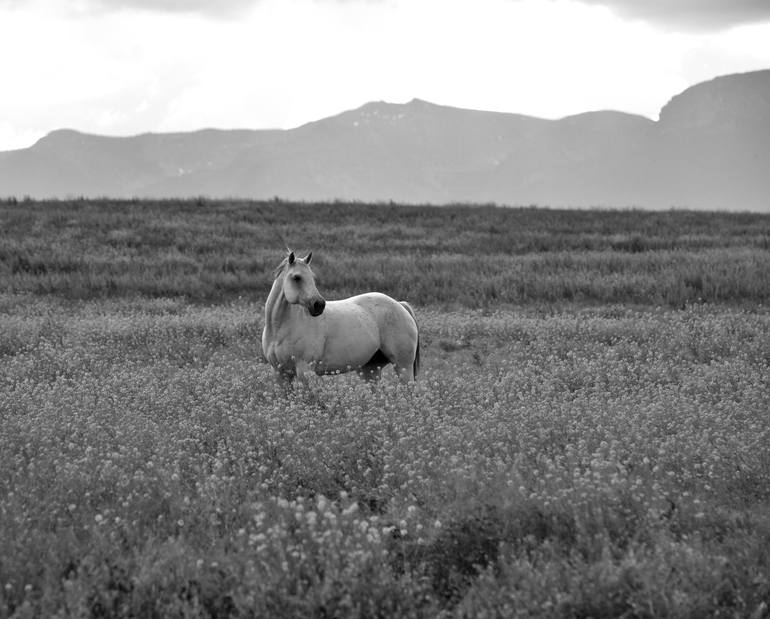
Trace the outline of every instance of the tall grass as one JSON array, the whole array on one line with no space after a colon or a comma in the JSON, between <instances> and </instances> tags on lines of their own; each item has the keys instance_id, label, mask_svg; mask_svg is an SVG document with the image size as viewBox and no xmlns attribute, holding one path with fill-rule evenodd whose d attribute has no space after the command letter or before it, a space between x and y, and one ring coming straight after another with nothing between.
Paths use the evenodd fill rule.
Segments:
<instances>
[{"instance_id":1,"label":"tall grass","mask_svg":"<svg viewBox=\"0 0 770 619\"><path fill-rule=\"evenodd\" d=\"M156 202L77 201L0 203L0 285L3 290L59 295L77 299L140 296L158 297L181 296L197 302L214 302L241 297L261 300L269 290L271 273L287 243L302 249L314 249L324 291L331 299L375 288L422 305L439 304L448 307L494 307L504 304L579 302L594 303L620 302L676 306L695 301L766 302L770 295L770 216L757 214L619 211L562 211L484 207L402 207L397 205L319 204L183 201Z\"/></svg>"}]
</instances>

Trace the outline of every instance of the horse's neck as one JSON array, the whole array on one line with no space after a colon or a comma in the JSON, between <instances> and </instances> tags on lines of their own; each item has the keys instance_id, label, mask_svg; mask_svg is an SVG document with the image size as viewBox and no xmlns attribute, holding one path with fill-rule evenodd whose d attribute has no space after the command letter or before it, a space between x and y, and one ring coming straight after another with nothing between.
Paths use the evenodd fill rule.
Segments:
<instances>
[{"instance_id":1,"label":"horse's neck","mask_svg":"<svg viewBox=\"0 0 770 619\"><path fill-rule=\"evenodd\" d=\"M293 306L287 301L283 293L283 281L282 277L278 277L274 282L266 302L265 311L265 329L268 340L274 339L278 333L280 328L288 326L290 319L297 319L297 316L293 316L294 310Z\"/></svg>"}]
</instances>

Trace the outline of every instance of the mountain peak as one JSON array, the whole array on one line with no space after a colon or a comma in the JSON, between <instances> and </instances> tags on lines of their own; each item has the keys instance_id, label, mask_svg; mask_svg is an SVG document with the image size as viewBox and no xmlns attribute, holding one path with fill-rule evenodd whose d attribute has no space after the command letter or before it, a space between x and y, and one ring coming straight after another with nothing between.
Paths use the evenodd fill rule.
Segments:
<instances>
[{"instance_id":1,"label":"mountain peak","mask_svg":"<svg viewBox=\"0 0 770 619\"><path fill-rule=\"evenodd\" d=\"M422 99L418 98L413 98L405 105L413 107L439 107L438 105Z\"/></svg>"},{"instance_id":2,"label":"mountain peak","mask_svg":"<svg viewBox=\"0 0 770 619\"><path fill-rule=\"evenodd\" d=\"M667 127L691 128L730 124L747 119L754 121L765 120L770 121L770 69L722 76L697 84L672 97L660 112L660 123Z\"/></svg>"},{"instance_id":3,"label":"mountain peak","mask_svg":"<svg viewBox=\"0 0 770 619\"><path fill-rule=\"evenodd\" d=\"M63 143L79 139L85 135L84 133L70 128L62 128L51 131L36 142L36 145L41 144L54 142L57 143Z\"/></svg>"},{"instance_id":4,"label":"mountain peak","mask_svg":"<svg viewBox=\"0 0 770 619\"><path fill-rule=\"evenodd\" d=\"M344 124L352 124L355 128L364 125L368 125L385 123L391 125L405 118L410 110L411 102L406 104L394 103L381 100L366 103L358 108L345 112L331 118L340 121ZM323 119L309 124L314 125L320 123L324 124L330 119Z\"/></svg>"}]
</instances>

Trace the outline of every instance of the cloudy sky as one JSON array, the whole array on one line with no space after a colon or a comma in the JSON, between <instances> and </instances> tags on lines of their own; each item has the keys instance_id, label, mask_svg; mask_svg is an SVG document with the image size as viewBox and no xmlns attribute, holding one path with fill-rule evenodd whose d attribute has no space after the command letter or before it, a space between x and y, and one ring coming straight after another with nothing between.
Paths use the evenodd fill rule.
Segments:
<instances>
[{"instance_id":1,"label":"cloudy sky","mask_svg":"<svg viewBox=\"0 0 770 619\"><path fill-rule=\"evenodd\" d=\"M416 97L447 105L521 113L550 118L597 109L615 109L642 114L654 119L667 99L690 85L721 74L770 68L770 0L0 0L0 150L27 146L53 129L67 127L94 133L118 135L203 128L288 128L376 100L403 102Z\"/></svg>"}]
</instances>

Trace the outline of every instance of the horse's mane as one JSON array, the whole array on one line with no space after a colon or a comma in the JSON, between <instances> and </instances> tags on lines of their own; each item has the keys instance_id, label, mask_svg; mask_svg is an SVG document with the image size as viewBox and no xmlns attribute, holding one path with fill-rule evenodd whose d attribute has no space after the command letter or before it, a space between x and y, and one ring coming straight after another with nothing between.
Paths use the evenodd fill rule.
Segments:
<instances>
[{"instance_id":1,"label":"horse's mane","mask_svg":"<svg viewBox=\"0 0 770 619\"><path fill-rule=\"evenodd\" d=\"M281 275L288 264L288 255L283 258L283 259L275 269L274 268L273 275L274 279L277 279Z\"/></svg>"}]
</instances>

